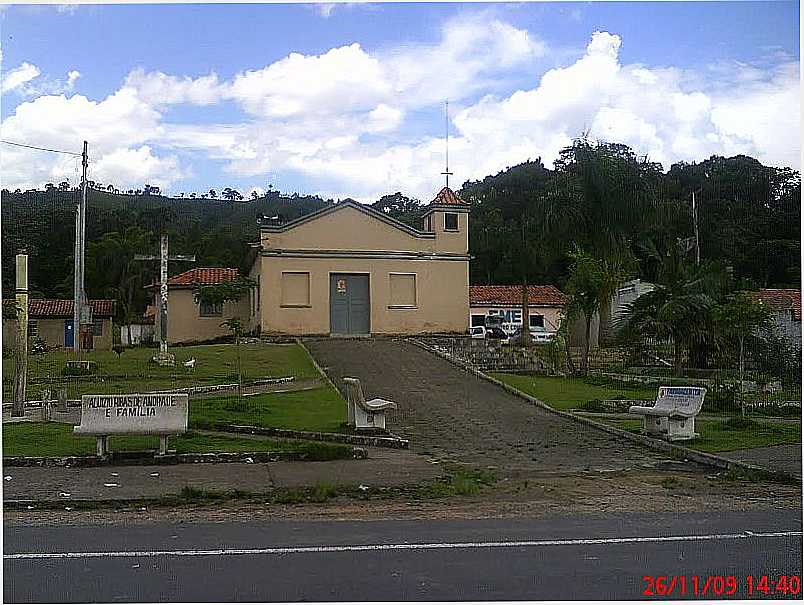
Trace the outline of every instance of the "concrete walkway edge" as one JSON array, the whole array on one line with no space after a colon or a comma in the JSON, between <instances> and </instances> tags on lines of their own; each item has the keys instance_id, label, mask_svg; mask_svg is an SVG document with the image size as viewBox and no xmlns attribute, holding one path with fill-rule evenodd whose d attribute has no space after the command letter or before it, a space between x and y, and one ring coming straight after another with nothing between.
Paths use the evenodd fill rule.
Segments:
<instances>
[{"instance_id":1,"label":"concrete walkway edge","mask_svg":"<svg viewBox=\"0 0 804 605\"><path fill-rule=\"evenodd\" d=\"M802 484L802 477L787 472L767 469L762 467L695 450L661 440L633 433L568 412L558 410L536 398L490 376L466 363L436 349L415 338L409 338L408 342L442 358L469 373L490 382L548 412L626 439L658 452L671 454L673 456L683 457L688 460L726 470L742 470L775 480L785 482L793 481Z\"/></svg>"}]
</instances>

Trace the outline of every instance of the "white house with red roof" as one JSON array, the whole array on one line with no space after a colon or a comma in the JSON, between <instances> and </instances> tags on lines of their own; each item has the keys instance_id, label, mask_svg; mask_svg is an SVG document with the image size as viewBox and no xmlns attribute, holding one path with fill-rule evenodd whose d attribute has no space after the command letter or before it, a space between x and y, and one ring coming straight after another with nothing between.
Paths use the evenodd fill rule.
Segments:
<instances>
[{"instance_id":1,"label":"white house with red roof","mask_svg":"<svg viewBox=\"0 0 804 605\"><path fill-rule=\"evenodd\" d=\"M758 291L757 295L761 301L771 309L777 329L782 332L800 351L802 342L801 307L801 291L797 289L763 289Z\"/></svg>"},{"instance_id":2,"label":"white house with red roof","mask_svg":"<svg viewBox=\"0 0 804 605\"><path fill-rule=\"evenodd\" d=\"M510 333L523 326L522 301L522 285L494 285L482 286L469 286L470 326L485 326L489 316L501 317L504 329ZM532 331L543 331L549 336L554 335L560 326L563 308L568 298L554 285L530 285L528 289L528 325Z\"/></svg>"},{"instance_id":3,"label":"white house with red roof","mask_svg":"<svg viewBox=\"0 0 804 605\"><path fill-rule=\"evenodd\" d=\"M31 339L41 339L50 347L60 347L71 348L74 342L73 317L73 300L63 299L28 299L28 334ZM85 350L110 350L113 345L113 319L116 301L108 299L98 299L87 301L92 310L93 326L91 331L87 330L81 347ZM11 347L16 340L17 324L14 312L16 299L3 300L3 341L5 347Z\"/></svg>"},{"instance_id":4,"label":"white house with red roof","mask_svg":"<svg viewBox=\"0 0 804 605\"><path fill-rule=\"evenodd\" d=\"M235 280L240 272L236 268L202 267L192 269L173 276L168 279L168 342L171 344L209 341L229 335L229 330L220 324L233 317L239 317L246 325L252 317L248 299L220 304L206 304L197 300L196 289L200 286L215 285ZM147 287L155 293L154 306L159 291L157 283Z\"/></svg>"}]
</instances>

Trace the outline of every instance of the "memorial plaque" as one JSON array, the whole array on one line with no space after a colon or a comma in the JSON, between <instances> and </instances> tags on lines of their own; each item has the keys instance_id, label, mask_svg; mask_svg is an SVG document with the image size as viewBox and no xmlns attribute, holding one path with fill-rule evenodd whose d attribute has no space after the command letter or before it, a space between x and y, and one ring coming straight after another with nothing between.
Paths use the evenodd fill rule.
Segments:
<instances>
[{"instance_id":1,"label":"memorial plaque","mask_svg":"<svg viewBox=\"0 0 804 605\"><path fill-rule=\"evenodd\" d=\"M188 421L188 394L135 394L113 395L82 395L82 410L81 425L75 428L76 433L115 435L124 434L144 434L163 435L186 433Z\"/></svg>"},{"instance_id":2,"label":"memorial plaque","mask_svg":"<svg viewBox=\"0 0 804 605\"><path fill-rule=\"evenodd\" d=\"M697 413L701 406L707 389L700 387L660 387L656 405L660 406L660 401L665 400L672 403L674 408L682 413Z\"/></svg>"}]
</instances>

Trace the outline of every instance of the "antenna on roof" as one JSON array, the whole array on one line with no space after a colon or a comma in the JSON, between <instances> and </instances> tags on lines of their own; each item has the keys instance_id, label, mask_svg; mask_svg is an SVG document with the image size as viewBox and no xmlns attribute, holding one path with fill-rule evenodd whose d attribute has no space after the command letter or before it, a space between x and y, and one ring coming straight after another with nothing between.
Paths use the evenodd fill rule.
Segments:
<instances>
[{"instance_id":1,"label":"antenna on roof","mask_svg":"<svg viewBox=\"0 0 804 605\"><path fill-rule=\"evenodd\" d=\"M440 174L445 175L446 179L446 187L449 188L449 176L454 174L449 171L449 111L448 107L449 103L447 99L445 102L445 131L446 135L445 142L446 146L445 150L446 170Z\"/></svg>"}]
</instances>

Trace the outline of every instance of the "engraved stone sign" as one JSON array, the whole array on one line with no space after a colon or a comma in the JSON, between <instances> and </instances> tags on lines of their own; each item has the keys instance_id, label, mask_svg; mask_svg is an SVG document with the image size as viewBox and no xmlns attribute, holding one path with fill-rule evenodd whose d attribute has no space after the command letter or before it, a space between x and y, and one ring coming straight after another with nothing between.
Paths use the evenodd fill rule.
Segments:
<instances>
[{"instance_id":1,"label":"engraved stone sign","mask_svg":"<svg viewBox=\"0 0 804 605\"><path fill-rule=\"evenodd\" d=\"M94 435L99 437L98 448L99 455L104 455L108 449L107 438L111 435L136 434L161 436L160 451L165 454L167 445L166 436L185 433L187 429L188 419L188 393L179 394L134 394L112 395L82 395L82 407L81 424L74 427L74 435Z\"/></svg>"}]
</instances>

